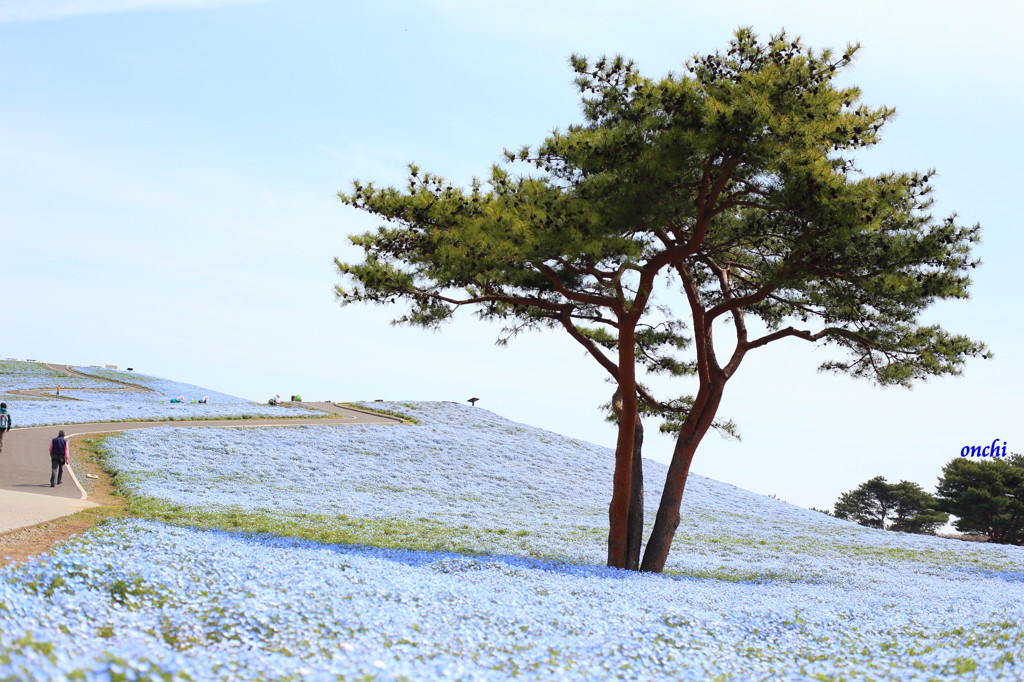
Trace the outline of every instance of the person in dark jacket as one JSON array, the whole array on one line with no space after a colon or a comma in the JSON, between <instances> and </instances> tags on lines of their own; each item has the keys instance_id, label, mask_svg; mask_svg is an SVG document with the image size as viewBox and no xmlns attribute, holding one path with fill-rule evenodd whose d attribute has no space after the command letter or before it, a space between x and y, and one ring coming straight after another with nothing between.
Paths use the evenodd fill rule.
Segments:
<instances>
[{"instance_id":1,"label":"person in dark jacket","mask_svg":"<svg viewBox=\"0 0 1024 682\"><path fill-rule=\"evenodd\" d=\"M6 432L10 430L12 423L11 417L8 411L6 402L0 402L0 451L2 451L3 439Z\"/></svg>"},{"instance_id":2,"label":"person in dark jacket","mask_svg":"<svg viewBox=\"0 0 1024 682\"><path fill-rule=\"evenodd\" d=\"M58 436L53 439L50 446L51 470L50 487L54 487L55 483L58 485L62 483L63 467L68 463L69 455L69 444L65 437L65 430L60 430Z\"/></svg>"}]
</instances>

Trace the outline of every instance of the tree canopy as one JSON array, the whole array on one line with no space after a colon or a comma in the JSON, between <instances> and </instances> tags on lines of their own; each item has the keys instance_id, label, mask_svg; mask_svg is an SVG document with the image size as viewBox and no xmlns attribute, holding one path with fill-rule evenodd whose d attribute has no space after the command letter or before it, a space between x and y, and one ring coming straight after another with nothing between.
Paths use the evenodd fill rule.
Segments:
<instances>
[{"instance_id":1,"label":"tree canopy","mask_svg":"<svg viewBox=\"0 0 1024 682\"><path fill-rule=\"evenodd\" d=\"M1015 454L1008 457L990 460L954 459L944 466L937 488L937 494L940 508L956 517L954 527L965 534L987 536L990 542L1019 545L1024 544L1024 455Z\"/></svg>"},{"instance_id":2,"label":"tree canopy","mask_svg":"<svg viewBox=\"0 0 1024 682\"><path fill-rule=\"evenodd\" d=\"M507 166L493 166L486 182L474 178L466 188L411 165L406 188L382 187L358 181L339 198L386 221L379 230L350 238L365 251L362 263L335 262L345 282L335 289L340 302L407 303L397 322L433 327L445 322L462 306L472 306L481 318L505 321L507 338L528 328L557 327L584 346L615 382L621 400L609 529L609 566L633 567L626 540L637 417L643 409L669 415L678 433L657 518L640 568L662 571L679 519L679 508L692 457L706 432L716 425L724 388L748 352L787 338L831 345L843 353L823 362L822 369L902 387L929 376L959 373L966 358L985 354L984 345L917 319L935 300L966 297L979 228L931 215L931 171L867 175L856 167L857 151L876 144L894 109L861 104L859 88L838 86L834 79L853 59L859 47L816 51L782 32L762 43L750 30L740 29L726 51L690 59L684 73L651 79L625 58L570 59L583 105L584 122L553 133L540 145L506 153ZM640 382L644 370L695 378L696 391L678 398L656 398ZM731 320L732 351L722 355L714 339L715 321Z\"/></svg>"},{"instance_id":3,"label":"tree canopy","mask_svg":"<svg viewBox=\"0 0 1024 682\"><path fill-rule=\"evenodd\" d=\"M862 484L853 490L842 494L834 506L834 515L838 518L847 519L868 527L914 533L933 534L937 528L948 521L948 515L938 510L938 502L936 498L922 489L918 484L908 481L890 484L880 475Z\"/></svg>"}]
</instances>

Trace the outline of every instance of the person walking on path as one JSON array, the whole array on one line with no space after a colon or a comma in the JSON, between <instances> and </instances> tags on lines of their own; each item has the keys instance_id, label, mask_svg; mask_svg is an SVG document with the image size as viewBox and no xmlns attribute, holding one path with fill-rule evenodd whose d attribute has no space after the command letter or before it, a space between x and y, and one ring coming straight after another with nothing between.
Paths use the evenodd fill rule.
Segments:
<instances>
[{"instance_id":1,"label":"person walking on path","mask_svg":"<svg viewBox=\"0 0 1024 682\"><path fill-rule=\"evenodd\" d=\"M8 410L6 402L0 402L0 451L2 451L3 443L4 434L11 429L12 424L12 420Z\"/></svg>"},{"instance_id":2,"label":"person walking on path","mask_svg":"<svg viewBox=\"0 0 1024 682\"><path fill-rule=\"evenodd\" d=\"M54 487L56 478L56 485L62 484L63 466L68 463L69 455L69 444L65 437L65 430L60 430L58 436L53 439L50 446L51 470L50 487Z\"/></svg>"}]
</instances>

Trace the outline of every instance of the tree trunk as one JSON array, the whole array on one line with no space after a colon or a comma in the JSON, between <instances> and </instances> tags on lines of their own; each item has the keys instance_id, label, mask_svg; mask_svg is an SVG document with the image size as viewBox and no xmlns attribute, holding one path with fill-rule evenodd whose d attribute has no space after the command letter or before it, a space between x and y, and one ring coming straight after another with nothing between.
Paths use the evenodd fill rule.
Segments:
<instances>
[{"instance_id":1,"label":"tree trunk","mask_svg":"<svg viewBox=\"0 0 1024 682\"><path fill-rule=\"evenodd\" d=\"M644 530L644 489L642 455L642 449L644 434L642 422L638 414L635 425L632 464L632 470L628 524L627 547L627 568L631 570L639 570L641 546Z\"/></svg>"},{"instance_id":2,"label":"tree trunk","mask_svg":"<svg viewBox=\"0 0 1024 682\"><path fill-rule=\"evenodd\" d=\"M628 563L628 538L635 428L638 418L638 405L635 366L635 334L631 328L622 328L618 341L619 363L620 374L618 384L621 401L621 413L619 417L612 496L609 508L609 526L607 566L617 568L626 568Z\"/></svg>"},{"instance_id":3,"label":"tree trunk","mask_svg":"<svg viewBox=\"0 0 1024 682\"><path fill-rule=\"evenodd\" d=\"M647 544L640 570L659 573L663 572L680 518L681 502L692 459L699 444L711 425L721 400L725 382L725 377L714 378L711 386L701 386L692 409L684 423L677 439L652 533Z\"/></svg>"}]
</instances>

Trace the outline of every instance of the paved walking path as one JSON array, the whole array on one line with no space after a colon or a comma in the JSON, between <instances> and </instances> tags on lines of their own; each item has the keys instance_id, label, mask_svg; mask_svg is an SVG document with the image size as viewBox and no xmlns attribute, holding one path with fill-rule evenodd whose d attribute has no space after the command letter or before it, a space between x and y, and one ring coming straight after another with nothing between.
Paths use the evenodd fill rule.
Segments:
<instances>
[{"instance_id":1,"label":"paved walking path","mask_svg":"<svg viewBox=\"0 0 1024 682\"><path fill-rule=\"evenodd\" d=\"M50 461L48 451L50 442L62 428L67 437L166 426L191 428L228 427L244 427L358 424L397 424L402 420L328 403L308 402L296 405L338 415L337 417L317 418L223 420L91 423L54 426L14 428L6 434L0 454L0 533L41 523L92 506L74 473L74 462L65 467L63 485L49 487Z\"/></svg>"}]
</instances>

